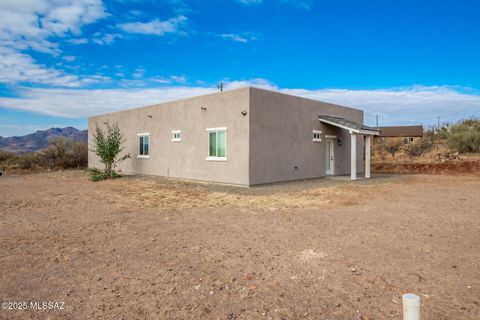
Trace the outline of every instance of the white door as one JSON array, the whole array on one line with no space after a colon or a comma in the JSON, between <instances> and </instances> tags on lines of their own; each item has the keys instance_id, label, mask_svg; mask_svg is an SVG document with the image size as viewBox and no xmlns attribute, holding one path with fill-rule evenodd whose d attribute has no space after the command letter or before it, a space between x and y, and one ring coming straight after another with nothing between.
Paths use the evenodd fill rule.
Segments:
<instances>
[{"instance_id":1,"label":"white door","mask_svg":"<svg viewBox=\"0 0 480 320\"><path fill-rule=\"evenodd\" d=\"M326 139L325 141L326 153L325 151L326 157L326 162L325 160L326 166L326 175L333 175L334 173L334 140L332 139Z\"/></svg>"}]
</instances>

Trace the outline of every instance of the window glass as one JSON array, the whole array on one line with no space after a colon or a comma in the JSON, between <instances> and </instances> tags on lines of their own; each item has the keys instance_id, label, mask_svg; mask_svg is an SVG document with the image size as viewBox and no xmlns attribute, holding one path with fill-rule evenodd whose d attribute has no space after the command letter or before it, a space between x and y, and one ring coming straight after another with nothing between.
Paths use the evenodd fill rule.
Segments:
<instances>
[{"instance_id":1,"label":"window glass","mask_svg":"<svg viewBox=\"0 0 480 320\"><path fill-rule=\"evenodd\" d=\"M226 140L225 137L226 136L225 132L218 132L217 135L217 156L220 157L225 157Z\"/></svg>"},{"instance_id":2,"label":"window glass","mask_svg":"<svg viewBox=\"0 0 480 320\"><path fill-rule=\"evenodd\" d=\"M143 136L139 136L139 155L145 155L145 156L149 155L149 136L145 135L141 135Z\"/></svg>"},{"instance_id":3,"label":"window glass","mask_svg":"<svg viewBox=\"0 0 480 320\"><path fill-rule=\"evenodd\" d=\"M144 155L148 155L149 153L149 138L150 137L146 136L144 138Z\"/></svg>"},{"instance_id":4,"label":"window glass","mask_svg":"<svg viewBox=\"0 0 480 320\"><path fill-rule=\"evenodd\" d=\"M209 152L209 156L214 157L218 156L217 155L216 144L216 140L217 132L210 132L209 135L209 141L210 145Z\"/></svg>"}]
</instances>

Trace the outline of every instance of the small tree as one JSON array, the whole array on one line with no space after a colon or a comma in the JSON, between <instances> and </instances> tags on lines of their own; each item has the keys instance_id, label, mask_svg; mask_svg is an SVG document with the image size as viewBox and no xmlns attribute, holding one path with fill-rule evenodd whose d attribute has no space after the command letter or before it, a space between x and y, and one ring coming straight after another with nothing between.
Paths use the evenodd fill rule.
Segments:
<instances>
[{"instance_id":1,"label":"small tree","mask_svg":"<svg viewBox=\"0 0 480 320\"><path fill-rule=\"evenodd\" d=\"M118 163L130 157L130 153L119 157L119 155L124 149L123 144L125 140L117 123L112 125L108 122L106 122L106 132L102 131L102 129L97 126L93 135L93 146L90 150L96 154L100 158L100 162L104 164L103 173L97 169L92 171L92 180L99 180L111 178L118 176L114 169Z\"/></svg>"},{"instance_id":2,"label":"small tree","mask_svg":"<svg viewBox=\"0 0 480 320\"><path fill-rule=\"evenodd\" d=\"M432 137L426 136L407 146L405 148L405 152L411 157L418 157L422 155L422 154L430 151L434 145Z\"/></svg>"},{"instance_id":3,"label":"small tree","mask_svg":"<svg viewBox=\"0 0 480 320\"><path fill-rule=\"evenodd\" d=\"M393 158L395 155L400 149L403 145L404 144L402 139L400 138L388 138L388 139L385 144L385 151L386 151L392 155Z\"/></svg>"},{"instance_id":4,"label":"small tree","mask_svg":"<svg viewBox=\"0 0 480 320\"><path fill-rule=\"evenodd\" d=\"M51 169L52 170L57 167L66 169L66 168L70 167L70 163L69 151L72 146L72 141L63 137L55 137L50 140L48 147L42 150L40 154L42 159L43 165Z\"/></svg>"}]
</instances>

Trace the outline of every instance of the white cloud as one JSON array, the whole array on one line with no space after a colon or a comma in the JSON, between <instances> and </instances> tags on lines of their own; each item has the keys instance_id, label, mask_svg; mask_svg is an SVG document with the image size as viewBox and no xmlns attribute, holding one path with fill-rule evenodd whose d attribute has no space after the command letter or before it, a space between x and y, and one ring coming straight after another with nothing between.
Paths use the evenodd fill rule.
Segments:
<instances>
[{"instance_id":1,"label":"white cloud","mask_svg":"<svg viewBox=\"0 0 480 320\"><path fill-rule=\"evenodd\" d=\"M5 46L22 50L28 48L42 52L46 52L55 55L59 53L57 44L48 39L52 37L64 37L67 33L78 35L82 26L93 22L106 16L107 14L102 4L101 0L2 0L0 3L0 46Z\"/></svg>"},{"instance_id":2,"label":"white cloud","mask_svg":"<svg viewBox=\"0 0 480 320\"><path fill-rule=\"evenodd\" d=\"M28 82L56 86L75 87L108 81L110 78L99 75L87 75L83 76L68 74L63 71L36 63L30 55L19 52L13 49L0 47L0 83L4 83L11 84Z\"/></svg>"},{"instance_id":3,"label":"white cloud","mask_svg":"<svg viewBox=\"0 0 480 320\"><path fill-rule=\"evenodd\" d=\"M212 88L190 87L163 87L165 88L143 89L102 89L88 90L80 89L76 90L66 89L51 89L37 88L31 89L25 88L21 93L21 98L14 98L0 97L0 106L15 109L55 116L71 118L84 118L92 115L116 111L123 109L135 107L199 95L216 91Z\"/></svg>"},{"instance_id":4,"label":"white cloud","mask_svg":"<svg viewBox=\"0 0 480 320\"><path fill-rule=\"evenodd\" d=\"M1 0L0 5L0 82L11 84L27 82L58 86L75 87L98 82L105 78L97 75L81 77L77 75L72 75L60 70L37 63L25 50L32 50L57 56L61 53L57 41L51 40L56 38L71 35L80 35L82 26L96 21L107 15L101 0ZM64 56L65 61L73 61L74 57L70 56ZM71 41L81 42L81 39L71 39Z\"/></svg>"},{"instance_id":5,"label":"white cloud","mask_svg":"<svg viewBox=\"0 0 480 320\"><path fill-rule=\"evenodd\" d=\"M92 39L92 42L100 45L110 45L117 39L119 39L123 37L122 35L117 33L113 34L104 34L96 33L94 39Z\"/></svg>"},{"instance_id":6,"label":"white cloud","mask_svg":"<svg viewBox=\"0 0 480 320\"><path fill-rule=\"evenodd\" d=\"M310 0L280 0L281 3L293 6L293 7L301 9L309 10L311 9L312 1Z\"/></svg>"},{"instance_id":7,"label":"white cloud","mask_svg":"<svg viewBox=\"0 0 480 320\"><path fill-rule=\"evenodd\" d=\"M248 5L256 5L261 4L265 1L261 0L237 0L237 2Z\"/></svg>"},{"instance_id":8,"label":"white cloud","mask_svg":"<svg viewBox=\"0 0 480 320\"><path fill-rule=\"evenodd\" d=\"M141 67L137 67L134 71L132 75L134 79L140 79L144 77L146 70L145 68Z\"/></svg>"},{"instance_id":9,"label":"white cloud","mask_svg":"<svg viewBox=\"0 0 480 320\"><path fill-rule=\"evenodd\" d=\"M480 95L464 92L460 88L444 87L412 87L372 90L324 89L315 90L280 88L264 79L255 79L244 81L235 81L225 82L226 90L250 85L332 103L359 108L365 110L366 123L373 125L375 114L380 114L380 125L407 124L431 124L436 122L436 117L440 116L442 121L454 121L464 118L474 116L480 117ZM201 86L194 87L188 86L170 86L157 88L139 88L83 90L79 89L38 89L24 88L19 98L0 98L0 107L4 107L70 118L83 118L93 115L183 98L218 91L214 88Z\"/></svg>"},{"instance_id":10,"label":"white cloud","mask_svg":"<svg viewBox=\"0 0 480 320\"><path fill-rule=\"evenodd\" d=\"M89 43L89 40L85 38L72 38L74 39L69 39L65 40L65 41L75 45L80 45Z\"/></svg>"},{"instance_id":11,"label":"white cloud","mask_svg":"<svg viewBox=\"0 0 480 320\"><path fill-rule=\"evenodd\" d=\"M243 33L239 34L227 33L218 35L224 39L230 40L243 43L246 43L250 41L257 40L257 36L251 33Z\"/></svg>"},{"instance_id":12,"label":"white cloud","mask_svg":"<svg viewBox=\"0 0 480 320\"><path fill-rule=\"evenodd\" d=\"M117 25L126 32L152 35L163 36L170 33L173 34L177 34L186 35L186 32L181 29L186 23L188 19L184 16L180 15L180 16L163 21L159 20L158 18L153 20L149 22L133 22L121 24Z\"/></svg>"},{"instance_id":13,"label":"white cloud","mask_svg":"<svg viewBox=\"0 0 480 320\"><path fill-rule=\"evenodd\" d=\"M279 0L277 1L281 4L289 5L296 8L308 10L310 9L312 4L312 0ZM249 5L259 5L264 3L266 1L262 0L235 0L238 2L242 4Z\"/></svg>"},{"instance_id":14,"label":"white cloud","mask_svg":"<svg viewBox=\"0 0 480 320\"><path fill-rule=\"evenodd\" d=\"M70 56L66 55L68 56L63 56L63 59L69 62L72 62L76 60L76 57L74 56Z\"/></svg>"}]
</instances>

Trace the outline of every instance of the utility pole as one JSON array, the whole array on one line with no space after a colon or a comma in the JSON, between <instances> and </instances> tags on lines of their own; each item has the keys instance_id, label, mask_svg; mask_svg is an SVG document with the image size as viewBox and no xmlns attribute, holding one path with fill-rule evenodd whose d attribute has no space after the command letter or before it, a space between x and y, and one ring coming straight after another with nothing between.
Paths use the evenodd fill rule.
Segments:
<instances>
[{"instance_id":1,"label":"utility pole","mask_svg":"<svg viewBox=\"0 0 480 320\"><path fill-rule=\"evenodd\" d=\"M220 89L220 91L223 91L223 82L219 82L221 83L218 85L217 84L217 88Z\"/></svg>"},{"instance_id":2,"label":"utility pole","mask_svg":"<svg viewBox=\"0 0 480 320\"><path fill-rule=\"evenodd\" d=\"M378 114L376 114L376 126L377 130L379 127L378 118Z\"/></svg>"},{"instance_id":3,"label":"utility pole","mask_svg":"<svg viewBox=\"0 0 480 320\"><path fill-rule=\"evenodd\" d=\"M437 119L437 130L440 131L440 116L438 116Z\"/></svg>"}]
</instances>

